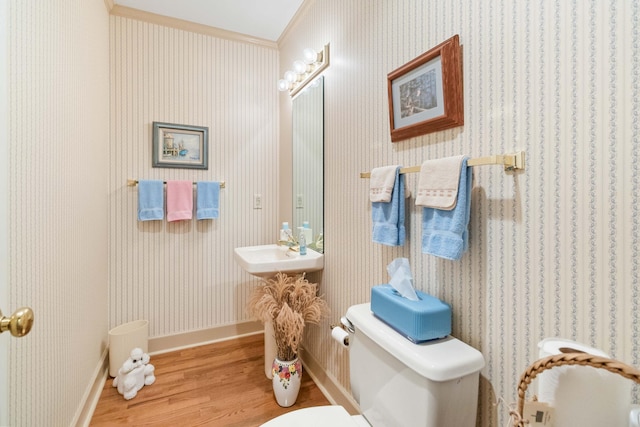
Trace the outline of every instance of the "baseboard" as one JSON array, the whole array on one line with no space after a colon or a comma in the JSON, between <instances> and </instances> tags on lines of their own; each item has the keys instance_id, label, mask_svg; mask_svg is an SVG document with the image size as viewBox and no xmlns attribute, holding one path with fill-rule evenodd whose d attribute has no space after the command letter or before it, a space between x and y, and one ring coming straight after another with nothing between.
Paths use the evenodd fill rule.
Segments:
<instances>
[{"instance_id":1,"label":"baseboard","mask_svg":"<svg viewBox=\"0 0 640 427\"><path fill-rule=\"evenodd\" d=\"M255 321L242 322L183 333L159 337L149 338L148 343L148 354L151 355L164 353L227 340L265 332L262 323Z\"/></svg>"},{"instance_id":2,"label":"baseboard","mask_svg":"<svg viewBox=\"0 0 640 427\"><path fill-rule=\"evenodd\" d=\"M83 398L82 403L74 419L75 421L69 425L80 427L88 427L99 400L108 375L108 348L105 348L93 376L93 380L91 385L87 390Z\"/></svg>"},{"instance_id":3,"label":"baseboard","mask_svg":"<svg viewBox=\"0 0 640 427\"><path fill-rule=\"evenodd\" d=\"M348 391L329 373L325 371L316 359L306 351L302 351L301 356L305 373L309 375L323 394L332 404L342 406L352 415L357 415L361 414L359 406Z\"/></svg>"}]
</instances>

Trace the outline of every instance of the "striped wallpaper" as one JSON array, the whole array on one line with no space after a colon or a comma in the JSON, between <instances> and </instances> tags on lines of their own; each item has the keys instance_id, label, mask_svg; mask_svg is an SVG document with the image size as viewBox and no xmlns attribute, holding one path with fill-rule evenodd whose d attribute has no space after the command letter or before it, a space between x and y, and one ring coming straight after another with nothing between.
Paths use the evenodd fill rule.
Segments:
<instances>
[{"instance_id":1,"label":"striped wallpaper","mask_svg":"<svg viewBox=\"0 0 640 427\"><path fill-rule=\"evenodd\" d=\"M3 345L9 346L9 365L1 367L9 374L8 402L1 402L2 422L12 426L67 426L76 424L81 403L85 400L106 356L107 327L107 224L108 205L107 190L109 143L109 41L108 14L103 0L56 0L45 2L33 0L11 0L3 3L7 16L7 56L1 62L6 71L7 95L7 144L2 156L7 156L7 187L8 223L0 225L8 229L8 271L0 272L8 277L8 300L0 301L3 314L8 315L21 306L33 307L35 318L32 331L23 338L11 338L8 333L2 334Z\"/></svg>"},{"instance_id":2,"label":"striped wallpaper","mask_svg":"<svg viewBox=\"0 0 640 427\"><path fill-rule=\"evenodd\" d=\"M369 301L370 287L387 281L386 265L398 256L409 257L418 288L452 303L454 335L480 350L488 363L481 373L479 426L506 425L507 407L493 405L499 398L515 403L518 377L537 357L537 343L545 337L560 336L598 347L626 363L640 366L639 315L638 201L640 178L638 173L640 5L637 1L476 2L472 1L428 2L417 0L360 2L315 1L279 42L281 73L300 55L303 48L331 43L331 66L325 73L325 232L326 260L321 289L335 313L321 328L310 327L305 342L306 352L345 388L349 385L347 354L328 339L328 323L337 320L351 304ZM465 153L475 157L519 150L526 150L527 166L524 172L506 173L498 166L476 167L470 228L470 249L460 262L451 262L420 253L421 213L412 203L408 211L408 243L400 249L372 244L368 181L359 178L359 172L387 164L417 165L423 160ZM396 143L390 143L386 74L457 33L463 46L465 126ZM418 176L408 175L408 187L415 191ZM285 112L289 99L282 99Z\"/></svg>"},{"instance_id":3,"label":"striped wallpaper","mask_svg":"<svg viewBox=\"0 0 640 427\"><path fill-rule=\"evenodd\" d=\"M248 320L245 311L248 292L258 281L243 271L233 260L233 248L242 246L272 243L277 237L278 184L278 93L276 88L278 55L275 45L267 47L219 38L113 15L110 19L111 131L109 179L109 327L139 319L149 319L150 337L160 337L215 327ZM198 180L226 181L226 187L220 192L220 218L215 220L172 222L161 221L137 222L137 187L126 187L127 179ZM151 156L151 130L153 121L209 127L209 170L153 168ZM262 209L254 209L254 193L262 196Z\"/></svg>"}]
</instances>

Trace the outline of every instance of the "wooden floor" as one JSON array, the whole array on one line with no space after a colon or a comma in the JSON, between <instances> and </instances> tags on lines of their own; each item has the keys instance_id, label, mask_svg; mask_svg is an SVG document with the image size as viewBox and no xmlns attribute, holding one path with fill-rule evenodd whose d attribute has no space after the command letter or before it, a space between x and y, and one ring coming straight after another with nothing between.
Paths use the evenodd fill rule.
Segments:
<instances>
[{"instance_id":1,"label":"wooden floor","mask_svg":"<svg viewBox=\"0 0 640 427\"><path fill-rule=\"evenodd\" d=\"M112 385L112 379L108 378L90 424L92 426L236 426L240 427L257 426L279 415L300 408L330 404L313 382L309 375L303 375L301 388L297 401L292 407L282 408L275 401L270 380L264 375L263 334L256 334L248 337L152 356L150 362L155 368L156 382L149 386L144 386L133 399L126 401Z\"/></svg>"}]
</instances>

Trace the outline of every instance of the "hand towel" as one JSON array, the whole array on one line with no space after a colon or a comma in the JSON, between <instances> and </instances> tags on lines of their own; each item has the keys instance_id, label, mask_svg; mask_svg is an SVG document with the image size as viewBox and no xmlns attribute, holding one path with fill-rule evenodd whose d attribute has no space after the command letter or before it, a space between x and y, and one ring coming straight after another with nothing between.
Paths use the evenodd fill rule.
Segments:
<instances>
[{"instance_id":1,"label":"hand towel","mask_svg":"<svg viewBox=\"0 0 640 427\"><path fill-rule=\"evenodd\" d=\"M463 155L440 159L428 160L422 163L420 172L415 205L445 210L450 210L455 208L457 200L461 166L464 157Z\"/></svg>"},{"instance_id":2,"label":"hand towel","mask_svg":"<svg viewBox=\"0 0 640 427\"><path fill-rule=\"evenodd\" d=\"M197 195L196 212L196 220L211 219L215 219L219 217L219 204L220 182L211 182L201 181L196 184Z\"/></svg>"},{"instance_id":3,"label":"hand towel","mask_svg":"<svg viewBox=\"0 0 640 427\"><path fill-rule=\"evenodd\" d=\"M163 220L164 218L164 183L160 180L140 180L138 183L138 221Z\"/></svg>"},{"instance_id":4,"label":"hand towel","mask_svg":"<svg viewBox=\"0 0 640 427\"><path fill-rule=\"evenodd\" d=\"M396 178L397 165L391 165L372 169L370 176L370 202L391 202L391 196L394 186Z\"/></svg>"},{"instance_id":5,"label":"hand towel","mask_svg":"<svg viewBox=\"0 0 640 427\"><path fill-rule=\"evenodd\" d=\"M473 168L467 166L467 156L462 161L460 172L458 188L457 203L453 210L445 210L430 208L423 208L422 229L422 253L429 254L451 260L459 260L468 247L468 225L470 217L471 193Z\"/></svg>"},{"instance_id":6,"label":"hand towel","mask_svg":"<svg viewBox=\"0 0 640 427\"><path fill-rule=\"evenodd\" d=\"M373 237L373 242L391 246L400 246L404 245L406 233L405 228L405 194L404 175L399 174L400 166L397 166L395 183L393 189L390 202L372 202Z\"/></svg>"},{"instance_id":7,"label":"hand towel","mask_svg":"<svg viewBox=\"0 0 640 427\"><path fill-rule=\"evenodd\" d=\"M167 181L167 221L170 222L191 219L192 217L193 205L193 185L191 181Z\"/></svg>"}]
</instances>

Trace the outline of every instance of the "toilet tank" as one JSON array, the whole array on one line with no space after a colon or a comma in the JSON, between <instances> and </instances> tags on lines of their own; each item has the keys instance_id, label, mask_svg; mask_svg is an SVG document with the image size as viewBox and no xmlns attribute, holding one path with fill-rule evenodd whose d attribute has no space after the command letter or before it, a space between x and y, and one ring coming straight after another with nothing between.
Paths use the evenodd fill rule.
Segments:
<instances>
[{"instance_id":1,"label":"toilet tank","mask_svg":"<svg viewBox=\"0 0 640 427\"><path fill-rule=\"evenodd\" d=\"M478 350L451 336L419 344L412 343L374 316L369 303L352 306L348 309L346 317L353 324L355 331L350 338L350 375L352 394L359 404L362 413L372 427L441 427L451 426L460 427L475 427L478 395L479 371L484 367L484 358Z\"/></svg>"}]
</instances>

